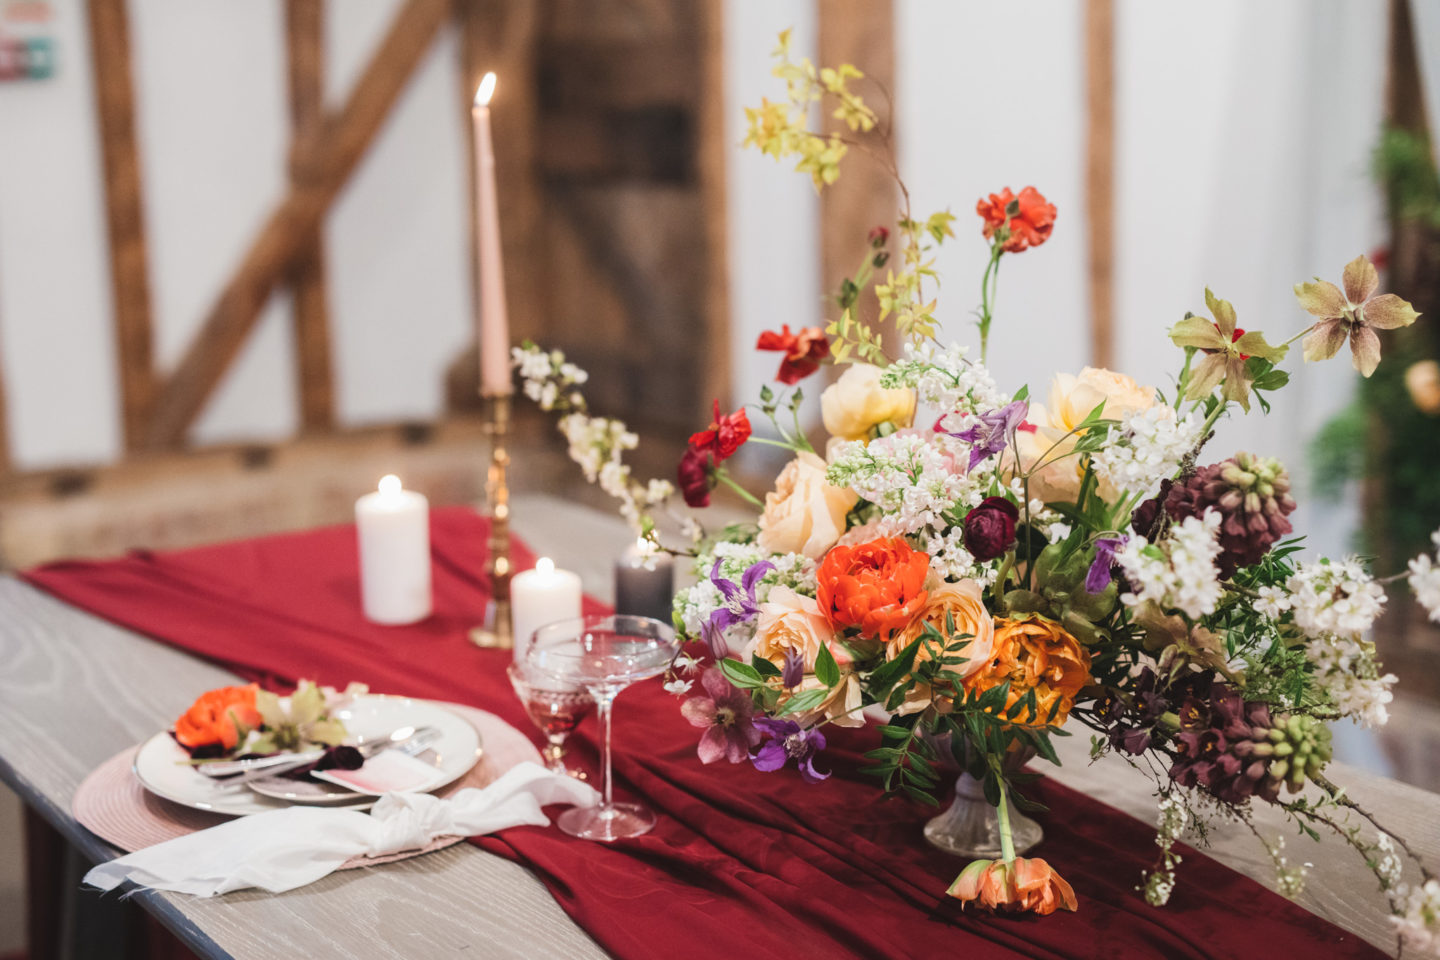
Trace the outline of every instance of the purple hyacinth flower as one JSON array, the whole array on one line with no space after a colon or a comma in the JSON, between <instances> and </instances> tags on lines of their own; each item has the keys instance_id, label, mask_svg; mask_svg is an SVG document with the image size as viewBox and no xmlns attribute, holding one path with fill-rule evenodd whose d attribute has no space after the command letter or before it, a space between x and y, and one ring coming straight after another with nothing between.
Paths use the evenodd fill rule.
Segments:
<instances>
[{"instance_id":1,"label":"purple hyacinth flower","mask_svg":"<svg viewBox=\"0 0 1440 960\"><path fill-rule=\"evenodd\" d=\"M748 622L758 616L759 608L755 593L756 588L763 577L774 569L774 565L768 561L760 561L747 568L743 574L739 585L728 579L720 576L721 559L716 559L709 578L723 596L724 604L713 612L702 627L702 638L715 659L723 659L728 653L728 646L723 635L725 630L736 624Z\"/></svg>"},{"instance_id":2,"label":"purple hyacinth flower","mask_svg":"<svg viewBox=\"0 0 1440 960\"><path fill-rule=\"evenodd\" d=\"M795 759L802 777L806 782L813 783L826 779L831 774L818 772L813 765L815 754L826 747L826 737L816 728L802 728L795 721L761 717L754 720L754 726L770 738L751 757L755 768L763 772L772 772L783 768L790 759Z\"/></svg>"},{"instance_id":3,"label":"purple hyacinth flower","mask_svg":"<svg viewBox=\"0 0 1440 960\"><path fill-rule=\"evenodd\" d=\"M1095 558L1087 574L1084 588L1088 593L1095 594L1102 593L1111 582L1116 552L1126 543L1126 538L1103 538L1095 541Z\"/></svg>"},{"instance_id":4,"label":"purple hyacinth flower","mask_svg":"<svg viewBox=\"0 0 1440 960\"><path fill-rule=\"evenodd\" d=\"M1023 421L1028 411L1028 402L1018 399L999 409L978 415L978 422L966 430L948 434L970 444L970 458L967 471L972 470L982 461L1004 449L1013 433Z\"/></svg>"}]
</instances>

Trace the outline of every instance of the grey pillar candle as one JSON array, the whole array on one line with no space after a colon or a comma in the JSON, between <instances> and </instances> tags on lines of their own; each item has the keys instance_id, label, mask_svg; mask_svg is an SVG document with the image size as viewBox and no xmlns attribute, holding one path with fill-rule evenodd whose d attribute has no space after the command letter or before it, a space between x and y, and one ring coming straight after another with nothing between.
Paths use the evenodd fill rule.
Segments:
<instances>
[{"instance_id":1,"label":"grey pillar candle","mask_svg":"<svg viewBox=\"0 0 1440 960\"><path fill-rule=\"evenodd\" d=\"M647 617L667 623L671 622L671 612L674 594L674 564L669 554L657 553L645 556L637 543L628 548L615 565L615 613Z\"/></svg>"}]
</instances>

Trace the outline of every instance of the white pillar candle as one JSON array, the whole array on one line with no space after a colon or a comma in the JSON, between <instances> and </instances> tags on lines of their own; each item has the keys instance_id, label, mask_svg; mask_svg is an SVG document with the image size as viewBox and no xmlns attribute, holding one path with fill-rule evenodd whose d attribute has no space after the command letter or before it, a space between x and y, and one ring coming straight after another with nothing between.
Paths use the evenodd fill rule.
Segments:
<instances>
[{"instance_id":1,"label":"white pillar candle","mask_svg":"<svg viewBox=\"0 0 1440 960\"><path fill-rule=\"evenodd\" d=\"M537 562L535 569L515 574L510 585L515 659L522 659L531 637L536 629L549 623L581 617L581 578L573 572L557 569L549 558L541 558Z\"/></svg>"},{"instance_id":2,"label":"white pillar candle","mask_svg":"<svg viewBox=\"0 0 1440 960\"><path fill-rule=\"evenodd\" d=\"M366 618L379 624L408 624L427 618L432 611L431 563L428 522L428 499L418 492L404 490L398 477L388 475L380 480L378 491L358 498L355 509L360 559L362 605Z\"/></svg>"}]
</instances>

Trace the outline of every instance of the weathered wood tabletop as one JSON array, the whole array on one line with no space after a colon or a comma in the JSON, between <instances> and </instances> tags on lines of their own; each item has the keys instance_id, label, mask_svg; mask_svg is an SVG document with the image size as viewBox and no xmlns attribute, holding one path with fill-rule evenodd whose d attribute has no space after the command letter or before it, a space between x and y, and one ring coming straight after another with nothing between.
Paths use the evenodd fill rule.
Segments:
<instances>
[{"instance_id":1,"label":"weathered wood tabletop","mask_svg":"<svg viewBox=\"0 0 1440 960\"><path fill-rule=\"evenodd\" d=\"M601 958L607 955L557 907L541 883L525 869L464 843L426 856L370 869L342 872L282 896L248 891L207 900L155 893L140 894L139 901L204 957L408 958L412 957ZM92 860L108 859L116 852L70 818L69 801L82 779L102 761L164 727L177 712L176 691L199 691L232 681L228 672L74 609L12 578L0 578L0 776ZM1391 952L1395 949L1382 898L1364 864L1344 844L1329 837L1318 845L1296 835L1280 818L1258 804L1255 821L1266 836L1285 835L1289 860L1315 864L1301 902L1310 910ZM515 527L533 548L581 574L587 592L607 600L611 594L611 561L632 538L620 521L565 501L539 496L516 498ZM1440 862L1440 796L1336 765L1332 777L1433 862ZM1149 822L1154 814L1150 781L1115 758L1091 765L1087 737L1079 735L1058 741L1063 764L1052 776ZM1209 853L1240 872L1273 887L1273 866L1248 831L1240 827L1215 832Z\"/></svg>"}]
</instances>

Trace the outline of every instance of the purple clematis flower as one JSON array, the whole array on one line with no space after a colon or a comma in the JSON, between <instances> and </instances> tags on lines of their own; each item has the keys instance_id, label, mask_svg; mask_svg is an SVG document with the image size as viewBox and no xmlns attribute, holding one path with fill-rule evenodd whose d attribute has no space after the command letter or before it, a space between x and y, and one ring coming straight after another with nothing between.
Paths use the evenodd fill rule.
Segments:
<instances>
[{"instance_id":1,"label":"purple clematis flower","mask_svg":"<svg viewBox=\"0 0 1440 960\"><path fill-rule=\"evenodd\" d=\"M701 634L713 657L718 660L728 655L728 645L724 638L724 631L735 624L748 622L758 615L758 603L755 593L757 585L763 577L775 568L770 561L758 561L743 572L740 585L720 576L721 559L716 559L709 578L720 592L724 600L724 605L715 610L702 627Z\"/></svg>"},{"instance_id":2,"label":"purple clematis flower","mask_svg":"<svg viewBox=\"0 0 1440 960\"><path fill-rule=\"evenodd\" d=\"M973 470L980 462L1004 449L1013 433L1024 420L1029 408L1025 400L1015 400L1001 409L978 415L979 422L966 430L948 435L970 444L970 460L966 471Z\"/></svg>"},{"instance_id":3,"label":"purple clematis flower","mask_svg":"<svg viewBox=\"0 0 1440 960\"><path fill-rule=\"evenodd\" d=\"M681 707L682 714L691 725L704 729L697 751L702 763L708 764L723 759L736 764L747 758L749 750L761 741L761 735L752 722L753 702L749 694L736 688L727 681L719 669L710 667L701 676L702 693L688 699Z\"/></svg>"},{"instance_id":4,"label":"purple clematis flower","mask_svg":"<svg viewBox=\"0 0 1440 960\"><path fill-rule=\"evenodd\" d=\"M799 651L792 648L786 651L782 672L782 684L787 689L792 689L802 682L804 675L804 655Z\"/></svg>"},{"instance_id":5,"label":"purple clematis flower","mask_svg":"<svg viewBox=\"0 0 1440 960\"><path fill-rule=\"evenodd\" d=\"M810 728L803 729L794 721L762 717L754 720L754 726L771 739L750 756L755 768L763 772L772 772L783 768L791 757L795 759L802 777L806 782L813 783L826 779L831 774L818 772L813 765L815 754L826 747L826 738L818 729Z\"/></svg>"},{"instance_id":6,"label":"purple clematis flower","mask_svg":"<svg viewBox=\"0 0 1440 960\"><path fill-rule=\"evenodd\" d=\"M1116 552L1123 546L1127 538L1103 538L1095 541L1095 558L1087 574L1084 588L1088 593L1095 594L1101 593L1112 582L1112 569Z\"/></svg>"}]
</instances>

